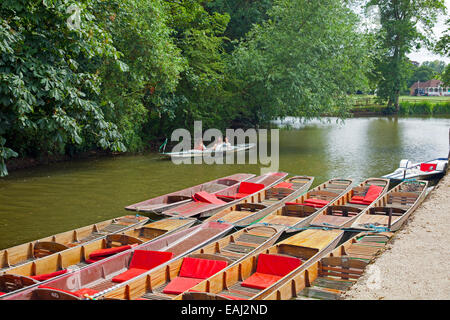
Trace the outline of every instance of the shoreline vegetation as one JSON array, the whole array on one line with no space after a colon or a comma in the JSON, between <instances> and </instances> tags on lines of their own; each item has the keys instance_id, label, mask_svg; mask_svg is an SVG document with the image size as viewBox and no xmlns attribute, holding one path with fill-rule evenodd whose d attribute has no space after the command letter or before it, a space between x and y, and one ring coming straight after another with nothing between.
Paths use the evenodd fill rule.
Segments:
<instances>
[{"instance_id":1,"label":"shoreline vegetation","mask_svg":"<svg viewBox=\"0 0 450 320\"><path fill-rule=\"evenodd\" d=\"M398 113L393 109L384 104L378 103L376 96L363 96L359 97L357 96L353 98L354 101L353 106L349 111L355 116L384 116L397 115L401 116L418 115L434 116L443 115L450 115L450 96L429 97L421 96L401 96L399 100L399 109Z\"/></svg>"},{"instance_id":2,"label":"shoreline vegetation","mask_svg":"<svg viewBox=\"0 0 450 320\"><path fill-rule=\"evenodd\" d=\"M350 113L384 112L370 105L355 110L349 95L358 92L373 92L388 105L389 114L441 114L447 112L449 105L437 106L399 105L399 96L408 86L408 79L415 81L429 76L438 77L446 84L450 69L439 62L416 70L411 69L414 63L406 56L426 38L428 47L441 56L448 56L446 33L429 39L426 35L447 11L444 0L427 1L413 0L390 1L386 0L345 1L273 0L252 1L232 0L186 0L174 1L152 0L96 0L78 1L48 0L41 1L19 0L0 2L0 178L8 174L7 162L13 158L46 158L71 157L95 150L104 150L110 153L143 152L152 142L159 145L177 127L193 131L194 121L202 121L204 129L253 128L268 125L272 120L289 116L315 118L327 115L340 118L348 117ZM374 29L365 27L372 21L380 21ZM377 14L366 8L378 6Z\"/></svg>"}]
</instances>

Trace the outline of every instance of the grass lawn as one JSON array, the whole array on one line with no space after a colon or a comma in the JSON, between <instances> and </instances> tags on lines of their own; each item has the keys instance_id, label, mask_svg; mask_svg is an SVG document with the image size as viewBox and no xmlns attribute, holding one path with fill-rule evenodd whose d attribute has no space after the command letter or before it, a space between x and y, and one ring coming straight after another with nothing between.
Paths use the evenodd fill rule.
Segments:
<instances>
[{"instance_id":1,"label":"grass lawn","mask_svg":"<svg viewBox=\"0 0 450 320\"><path fill-rule=\"evenodd\" d=\"M427 101L430 102L450 102L450 96L401 96L400 98L400 102L406 101L409 102Z\"/></svg>"}]
</instances>

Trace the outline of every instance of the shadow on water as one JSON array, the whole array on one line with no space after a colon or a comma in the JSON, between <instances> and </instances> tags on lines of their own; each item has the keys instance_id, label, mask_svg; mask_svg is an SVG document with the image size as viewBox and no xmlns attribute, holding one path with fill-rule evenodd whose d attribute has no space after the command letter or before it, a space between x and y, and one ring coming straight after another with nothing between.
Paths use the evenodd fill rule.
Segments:
<instances>
[{"instance_id":1,"label":"shadow on water","mask_svg":"<svg viewBox=\"0 0 450 320\"><path fill-rule=\"evenodd\" d=\"M0 179L0 249L10 246L126 214L122 207L130 204L217 178L239 172L260 173L260 165L175 165L170 161L162 161L158 154L150 153L141 155L110 157L59 163L13 172L5 179ZM293 174L315 176L314 186L334 177L353 178L356 184L369 177L378 177L394 170L402 159L406 158L416 161L421 161L448 155L448 134L450 118L388 118L348 118L344 123L330 117L329 122L312 121L305 124L294 118L288 119L290 128L280 130L279 160L280 170ZM279 122L283 128L286 122Z\"/></svg>"}]
</instances>

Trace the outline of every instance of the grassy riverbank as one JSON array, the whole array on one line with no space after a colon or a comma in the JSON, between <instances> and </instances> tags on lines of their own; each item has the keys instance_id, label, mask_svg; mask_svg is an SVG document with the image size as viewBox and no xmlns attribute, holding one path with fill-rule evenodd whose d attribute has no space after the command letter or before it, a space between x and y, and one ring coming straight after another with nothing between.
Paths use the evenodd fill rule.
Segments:
<instances>
[{"instance_id":1,"label":"grassy riverbank","mask_svg":"<svg viewBox=\"0 0 450 320\"><path fill-rule=\"evenodd\" d=\"M399 115L450 115L450 96L444 97L426 97L400 96L400 110ZM373 115L389 115L394 113L394 109L390 109L385 105L381 104L377 101L375 96L354 96L354 106L350 111L354 116Z\"/></svg>"}]
</instances>

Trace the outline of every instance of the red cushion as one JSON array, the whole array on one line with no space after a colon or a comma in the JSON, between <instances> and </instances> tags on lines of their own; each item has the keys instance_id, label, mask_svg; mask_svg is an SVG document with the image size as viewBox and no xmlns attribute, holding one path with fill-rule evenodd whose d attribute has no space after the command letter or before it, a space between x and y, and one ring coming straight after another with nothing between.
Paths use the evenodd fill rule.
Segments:
<instances>
[{"instance_id":1,"label":"red cushion","mask_svg":"<svg viewBox=\"0 0 450 320\"><path fill-rule=\"evenodd\" d=\"M293 202L286 202L285 205L303 205L301 203Z\"/></svg>"},{"instance_id":2,"label":"red cushion","mask_svg":"<svg viewBox=\"0 0 450 320\"><path fill-rule=\"evenodd\" d=\"M202 191L194 194L193 197L194 201L199 202L209 203L214 204L223 204L227 203L219 199L214 195L204 191Z\"/></svg>"},{"instance_id":3,"label":"red cushion","mask_svg":"<svg viewBox=\"0 0 450 320\"><path fill-rule=\"evenodd\" d=\"M373 202L381 194L383 190L383 187L374 185L371 185L368 190L365 196L363 201L369 204Z\"/></svg>"},{"instance_id":4,"label":"red cushion","mask_svg":"<svg viewBox=\"0 0 450 320\"><path fill-rule=\"evenodd\" d=\"M364 196L353 196L351 199L351 201L362 201L364 200Z\"/></svg>"},{"instance_id":5,"label":"red cushion","mask_svg":"<svg viewBox=\"0 0 450 320\"><path fill-rule=\"evenodd\" d=\"M0 291L0 296L3 295L5 295L7 293L1 292Z\"/></svg>"},{"instance_id":6,"label":"red cushion","mask_svg":"<svg viewBox=\"0 0 450 320\"><path fill-rule=\"evenodd\" d=\"M260 273L257 272L251 275L251 276L241 283L242 286L252 288L258 289L262 290L270 286L282 278L283 277L275 275Z\"/></svg>"},{"instance_id":7,"label":"red cushion","mask_svg":"<svg viewBox=\"0 0 450 320\"><path fill-rule=\"evenodd\" d=\"M183 259L181 268L179 274L180 277L193 278L201 279L205 279L220 271L228 265L228 262L220 260L213 260L203 259L197 258L187 257Z\"/></svg>"},{"instance_id":8,"label":"red cushion","mask_svg":"<svg viewBox=\"0 0 450 320\"><path fill-rule=\"evenodd\" d=\"M31 276L32 279L40 281L44 281L52 278L58 276L67 272L67 269L63 269L65 270L57 271L52 273L44 274L39 275Z\"/></svg>"},{"instance_id":9,"label":"red cushion","mask_svg":"<svg viewBox=\"0 0 450 320\"><path fill-rule=\"evenodd\" d=\"M293 183L283 182L280 183L273 187L276 188L285 188L292 189Z\"/></svg>"},{"instance_id":10,"label":"red cushion","mask_svg":"<svg viewBox=\"0 0 450 320\"><path fill-rule=\"evenodd\" d=\"M259 184L247 182L242 182L240 183L238 191L239 193L252 194L261 190L265 188L265 185L263 184Z\"/></svg>"},{"instance_id":11,"label":"red cushion","mask_svg":"<svg viewBox=\"0 0 450 320\"><path fill-rule=\"evenodd\" d=\"M99 257L104 257L112 255L117 253L122 252L131 248L131 246L130 245L127 245L123 246L115 247L111 248L103 249L96 250L90 253L89 258L91 259Z\"/></svg>"},{"instance_id":12,"label":"red cushion","mask_svg":"<svg viewBox=\"0 0 450 320\"><path fill-rule=\"evenodd\" d=\"M310 203L312 204L325 206L326 205L330 202L329 201L318 199L313 198L309 198L305 200L305 203Z\"/></svg>"},{"instance_id":13,"label":"red cushion","mask_svg":"<svg viewBox=\"0 0 450 320\"><path fill-rule=\"evenodd\" d=\"M172 252L149 251L145 250L135 250L132 257L129 268L137 268L149 270L159 265L172 259L174 255Z\"/></svg>"},{"instance_id":14,"label":"red cushion","mask_svg":"<svg viewBox=\"0 0 450 320\"><path fill-rule=\"evenodd\" d=\"M427 172L436 170L436 166L437 166L436 164L426 163L421 163L420 168L421 171Z\"/></svg>"},{"instance_id":15,"label":"red cushion","mask_svg":"<svg viewBox=\"0 0 450 320\"><path fill-rule=\"evenodd\" d=\"M118 275L113 278L112 279L113 282L121 283L129 280L144 273L148 271L147 269L133 268L129 268L128 270Z\"/></svg>"},{"instance_id":16,"label":"red cushion","mask_svg":"<svg viewBox=\"0 0 450 320\"><path fill-rule=\"evenodd\" d=\"M98 257L87 259L84 261L89 264L94 263L101 260L108 258L108 256L104 256L106 257Z\"/></svg>"},{"instance_id":17,"label":"red cushion","mask_svg":"<svg viewBox=\"0 0 450 320\"><path fill-rule=\"evenodd\" d=\"M309 206L315 208L320 208L324 207L324 205L309 203L299 203L301 204L297 204L300 205Z\"/></svg>"},{"instance_id":18,"label":"red cushion","mask_svg":"<svg viewBox=\"0 0 450 320\"><path fill-rule=\"evenodd\" d=\"M256 272L280 276L284 276L302 264L301 260L297 258L284 256L275 255L267 254L259 254L258 256Z\"/></svg>"},{"instance_id":19,"label":"red cushion","mask_svg":"<svg viewBox=\"0 0 450 320\"><path fill-rule=\"evenodd\" d=\"M370 201L369 203L365 201L355 200L352 198L349 202L349 203L356 204L360 204L367 205L371 203Z\"/></svg>"},{"instance_id":20,"label":"red cushion","mask_svg":"<svg viewBox=\"0 0 450 320\"><path fill-rule=\"evenodd\" d=\"M180 277L176 277L164 288L163 293L170 294L180 294L191 288L204 280L202 279L190 278Z\"/></svg>"},{"instance_id":21,"label":"red cushion","mask_svg":"<svg viewBox=\"0 0 450 320\"><path fill-rule=\"evenodd\" d=\"M99 291L93 289L87 288L83 288L79 290L78 290L72 293L74 294L81 297L85 295L86 294L91 296L99 292Z\"/></svg>"}]
</instances>

